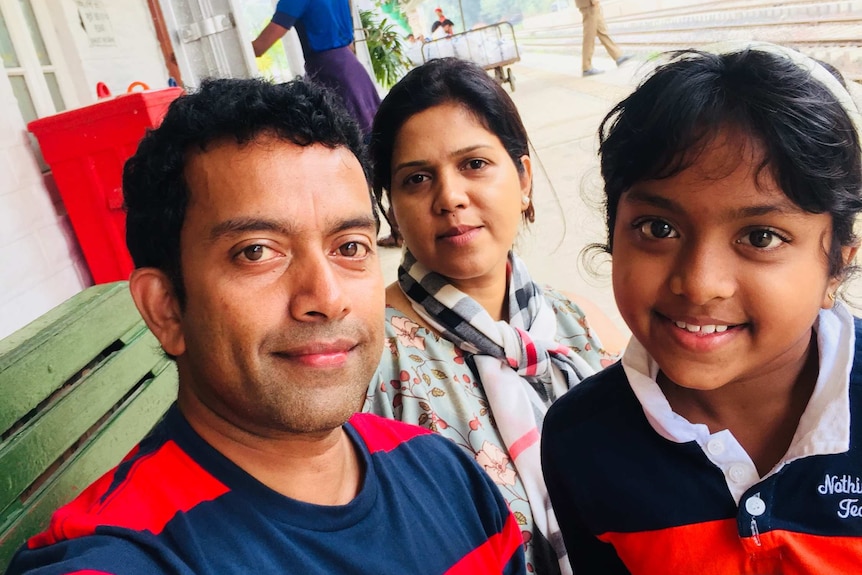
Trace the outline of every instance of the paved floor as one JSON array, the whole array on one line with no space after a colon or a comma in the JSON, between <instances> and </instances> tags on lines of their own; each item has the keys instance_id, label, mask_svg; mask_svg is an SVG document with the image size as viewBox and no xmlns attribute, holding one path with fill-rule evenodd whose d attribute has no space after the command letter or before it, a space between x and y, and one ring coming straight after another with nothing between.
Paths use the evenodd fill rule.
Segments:
<instances>
[{"instance_id":1,"label":"paved floor","mask_svg":"<svg viewBox=\"0 0 862 575\"><path fill-rule=\"evenodd\" d=\"M628 332L616 309L610 285L610 266L608 258L584 258L582 248L592 243L606 241L601 204L602 188L597 155L597 131L600 121L613 105L628 94L648 70L648 64L631 59L618 69L598 46L593 64L607 73L587 78L580 77L580 56L522 52L521 61L511 67L516 79L516 90L511 94L520 111L534 148L534 194L537 210L536 223L522 232L517 244L518 251L526 260L535 280L587 299L599 307L624 334ZM401 250L383 249L382 260L387 282L394 279ZM849 290L856 304L862 304L862 279L856 279Z\"/></svg>"}]
</instances>

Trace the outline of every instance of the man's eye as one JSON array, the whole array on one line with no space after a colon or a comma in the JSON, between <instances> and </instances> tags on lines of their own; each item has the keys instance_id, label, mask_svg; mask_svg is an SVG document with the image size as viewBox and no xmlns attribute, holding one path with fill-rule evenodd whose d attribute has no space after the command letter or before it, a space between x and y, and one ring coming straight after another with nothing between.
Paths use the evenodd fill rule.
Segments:
<instances>
[{"instance_id":1,"label":"man's eye","mask_svg":"<svg viewBox=\"0 0 862 575\"><path fill-rule=\"evenodd\" d=\"M243 248L240 253L246 260L255 262L262 261L266 259L270 259L275 256L275 251L263 245L255 244Z\"/></svg>"},{"instance_id":2,"label":"man's eye","mask_svg":"<svg viewBox=\"0 0 862 575\"><path fill-rule=\"evenodd\" d=\"M636 225L642 234L652 239L662 239L678 237L679 235L669 223L663 220L657 219L652 219L650 220L643 221Z\"/></svg>"},{"instance_id":3,"label":"man's eye","mask_svg":"<svg viewBox=\"0 0 862 575\"><path fill-rule=\"evenodd\" d=\"M775 248L788 240L780 236L775 232L768 229L758 229L745 234L740 240L741 243L750 245L756 248L765 249Z\"/></svg>"},{"instance_id":4,"label":"man's eye","mask_svg":"<svg viewBox=\"0 0 862 575\"><path fill-rule=\"evenodd\" d=\"M361 258L366 256L370 251L368 247L361 243L357 242L347 242L339 247L338 250L339 255L351 258Z\"/></svg>"}]
</instances>

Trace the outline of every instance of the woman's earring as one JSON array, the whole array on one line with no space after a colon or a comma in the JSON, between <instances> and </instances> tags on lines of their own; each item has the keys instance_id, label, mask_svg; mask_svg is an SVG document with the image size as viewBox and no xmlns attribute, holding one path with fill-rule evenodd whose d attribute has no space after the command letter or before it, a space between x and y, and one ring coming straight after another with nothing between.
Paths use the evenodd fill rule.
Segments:
<instances>
[{"instance_id":1,"label":"woman's earring","mask_svg":"<svg viewBox=\"0 0 862 575\"><path fill-rule=\"evenodd\" d=\"M830 300L834 302L836 299L836 297L835 292L829 292L827 295Z\"/></svg>"},{"instance_id":2,"label":"woman's earring","mask_svg":"<svg viewBox=\"0 0 862 575\"><path fill-rule=\"evenodd\" d=\"M530 196L526 195L522 195L522 203L525 205L529 205L530 201Z\"/></svg>"}]
</instances>

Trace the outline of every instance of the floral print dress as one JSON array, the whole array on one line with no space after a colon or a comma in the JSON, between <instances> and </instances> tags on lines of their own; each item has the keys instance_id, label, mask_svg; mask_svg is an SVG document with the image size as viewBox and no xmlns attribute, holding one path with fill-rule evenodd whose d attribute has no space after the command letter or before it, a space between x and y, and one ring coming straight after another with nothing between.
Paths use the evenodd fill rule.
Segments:
<instances>
[{"instance_id":1,"label":"floral print dress","mask_svg":"<svg viewBox=\"0 0 862 575\"><path fill-rule=\"evenodd\" d=\"M393 308L386 307L386 344L381 362L369 388L363 411L426 427L452 440L473 456L495 482L508 502L521 528L527 556L528 571L544 574L559 572L555 559L539 566L534 558L533 538L535 529L526 493L494 422L483 387L461 350L448 341L423 327ZM556 341L570 347L598 371L616 359L606 352L591 330L581 309L562 294L546 287L543 294L555 313L557 320Z\"/></svg>"}]
</instances>

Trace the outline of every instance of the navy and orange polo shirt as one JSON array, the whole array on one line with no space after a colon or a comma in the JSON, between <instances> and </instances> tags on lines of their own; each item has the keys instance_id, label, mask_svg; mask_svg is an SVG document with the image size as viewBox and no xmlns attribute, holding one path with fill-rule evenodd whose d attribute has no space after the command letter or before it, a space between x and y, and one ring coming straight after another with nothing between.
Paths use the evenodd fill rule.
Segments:
<instances>
[{"instance_id":1,"label":"navy and orange polo shirt","mask_svg":"<svg viewBox=\"0 0 862 575\"><path fill-rule=\"evenodd\" d=\"M839 303L831 310L822 310L815 325L820 363L820 375L787 454L771 471L761 478L750 458L728 429L712 434L705 425L693 424L673 412L655 380L659 368L639 342L632 340L621 362L584 381L550 407L543 430L543 468L550 495L575 572L579 575L659 575L790 575L862 572L862 425L862 325Z\"/></svg>"}]
</instances>

